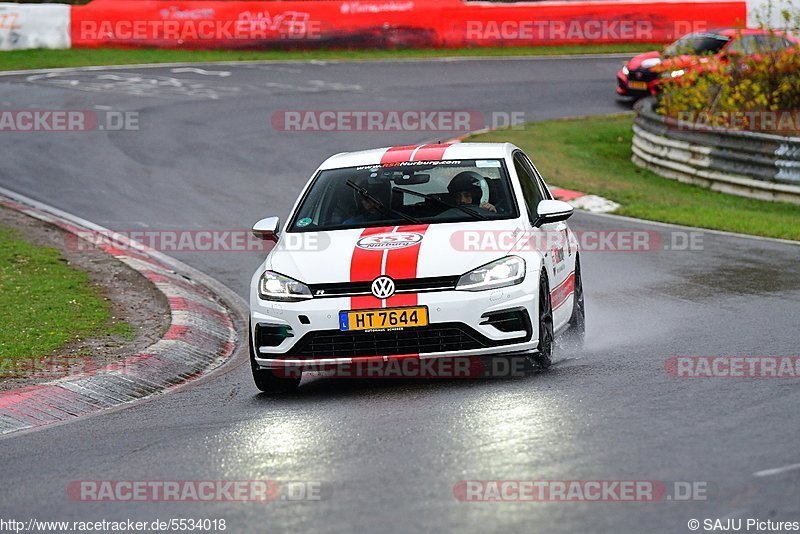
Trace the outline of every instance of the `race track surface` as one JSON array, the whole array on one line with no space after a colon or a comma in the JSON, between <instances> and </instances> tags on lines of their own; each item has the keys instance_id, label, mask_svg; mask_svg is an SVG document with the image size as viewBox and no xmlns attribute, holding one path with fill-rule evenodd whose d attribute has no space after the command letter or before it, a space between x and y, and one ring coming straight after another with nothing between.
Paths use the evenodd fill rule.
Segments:
<instances>
[{"instance_id":1,"label":"race track surface","mask_svg":"<svg viewBox=\"0 0 800 534\"><path fill-rule=\"evenodd\" d=\"M689 518L800 519L800 470L753 474L800 462L800 379L690 379L670 377L664 366L669 356L798 355L800 295L800 250L797 246L703 232L701 251L587 252L583 258L588 324L586 348L562 347L552 370L522 378L487 380L397 381L307 380L295 396L271 397L257 394L247 364L131 408L0 440L0 518L67 520L225 518L230 532L320 531L411 531L686 532ZM307 177L324 158L336 152L454 137L428 132L279 132L270 124L274 112L298 109L467 109L485 114L523 112L527 120L616 112L626 109L614 99L614 74L622 58L202 66L206 73L169 67L121 69L0 77L2 108L139 111L139 131L60 133L4 133L0 185L115 230L242 229L266 215L286 215ZM66 493L70 480L235 480L322 481L325 499L312 502L234 503L73 502ZM454 485L463 480L648 480L705 482L707 500L647 502L463 503L453 496ZM246 296L249 279L262 254L243 252L194 252L174 255ZM665 227L579 213L570 222L575 229L586 231L640 230L669 233Z\"/></svg>"}]
</instances>

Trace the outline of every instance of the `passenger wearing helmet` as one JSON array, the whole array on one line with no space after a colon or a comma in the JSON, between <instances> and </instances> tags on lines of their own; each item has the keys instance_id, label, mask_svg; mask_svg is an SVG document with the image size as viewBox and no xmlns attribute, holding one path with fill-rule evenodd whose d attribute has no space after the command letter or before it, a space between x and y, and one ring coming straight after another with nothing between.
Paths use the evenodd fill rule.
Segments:
<instances>
[{"instance_id":1,"label":"passenger wearing helmet","mask_svg":"<svg viewBox=\"0 0 800 534\"><path fill-rule=\"evenodd\" d=\"M454 203L459 206L471 206L478 207L491 212L497 212L496 207L488 202L479 203L483 193L481 184L484 179L481 175L473 171L464 171L453 177L448 186L448 191L451 195Z\"/></svg>"},{"instance_id":2,"label":"passenger wearing helmet","mask_svg":"<svg viewBox=\"0 0 800 534\"><path fill-rule=\"evenodd\" d=\"M388 184L378 183L371 183L365 181L357 185L362 189L366 191L369 196L362 195L359 191L354 191L355 201L360 212L344 221L343 224L354 224L375 221L385 218L385 210L388 205ZM374 201L373 198L383 204L384 208Z\"/></svg>"}]
</instances>

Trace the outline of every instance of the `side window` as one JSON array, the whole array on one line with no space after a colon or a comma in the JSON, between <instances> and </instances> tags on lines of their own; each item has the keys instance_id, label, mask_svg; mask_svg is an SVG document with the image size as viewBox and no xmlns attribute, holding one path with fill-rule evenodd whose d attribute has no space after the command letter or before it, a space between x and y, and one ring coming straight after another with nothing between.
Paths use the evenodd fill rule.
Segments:
<instances>
[{"instance_id":1,"label":"side window","mask_svg":"<svg viewBox=\"0 0 800 534\"><path fill-rule=\"evenodd\" d=\"M530 159L526 157L526 161L528 165L532 170L535 178L536 183L540 190L542 195L543 199L553 200L553 196L546 185L543 178L539 172L530 160Z\"/></svg>"},{"instance_id":2,"label":"side window","mask_svg":"<svg viewBox=\"0 0 800 534\"><path fill-rule=\"evenodd\" d=\"M756 36L756 46L758 51L763 52L777 52L789 47L789 43L788 40L781 36L772 34L768 34L764 35L760 35Z\"/></svg>"},{"instance_id":3,"label":"side window","mask_svg":"<svg viewBox=\"0 0 800 534\"><path fill-rule=\"evenodd\" d=\"M534 179L520 154L515 154L514 159L515 169L519 179L530 220L533 221L536 216L536 211L539 203L543 198L539 189L536 185Z\"/></svg>"},{"instance_id":4,"label":"side window","mask_svg":"<svg viewBox=\"0 0 800 534\"><path fill-rule=\"evenodd\" d=\"M745 55L751 55L756 53L756 43L753 35L744 35L737 39L735 39L728 49L728 51Z\"/></svg>"},{"instance_id":5,"label":"side window","mask_svg":"<svg viewBox=\"0 0 800 534\"><path fill-rule=\"evenodd\" d=\"M744 54L744 49L742 39L733 39L729 46L727 47L726 52L737 54Z\"/></svg>"},{"instance_id":6,"label":"side window","mask_svg":"<svg viewBox=\"0 0 800 534\"><path fill-rule=\"evenodd\" d=\"M541 188L544 193L545 198L549 200L553 200L553 196L548 187L544 182L544 181L541 176L537 174L540 188Z\"/></svg>"}]
</instances>

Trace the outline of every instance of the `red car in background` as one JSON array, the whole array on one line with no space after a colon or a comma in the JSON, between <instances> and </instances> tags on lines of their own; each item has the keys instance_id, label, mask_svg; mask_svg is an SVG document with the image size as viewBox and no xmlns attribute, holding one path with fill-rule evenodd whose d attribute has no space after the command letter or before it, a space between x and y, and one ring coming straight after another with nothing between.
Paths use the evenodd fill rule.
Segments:
<instances>
[{"instance_id":1,"label":"red car in background","mask_svg":"<svg viewBox=\"0 0 800 534\"><path fill-rule=\"evenodd\" d=\"M744 58L756 56L767 51L774 52L798 46L798 41L790 35L765 29L726 28L712 31L692 33L679 39L660 52L656 51L639 54L626 63L617 73L617 95L627 97L640 97L657 94L659 86L663 81L683 76L687 71L701 69L703 65L714 59L726 62L734 58Z\"/></svg>"}]
</instances>

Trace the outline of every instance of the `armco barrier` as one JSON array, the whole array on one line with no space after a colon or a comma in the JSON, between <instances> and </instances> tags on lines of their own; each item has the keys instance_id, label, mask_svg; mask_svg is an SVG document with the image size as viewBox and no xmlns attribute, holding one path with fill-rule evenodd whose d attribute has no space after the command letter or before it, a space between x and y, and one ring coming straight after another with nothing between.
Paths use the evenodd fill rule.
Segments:
<instances>
[{"instance_id":1,"label":"armco barrier","mask_svg":"<svg viewBox=\"0 0 800 534\"><path fill-rule=\"evenodd\" d=\"M70 5L28 5L12 3L0 3L0 50L12 50L36 48L70 48Z\"/></svg>"},{"instance_id":2,"label":"armco barrier","mask_svg":"<svg viewBox=\"0 0 800 534\"><path fill-rule=\"evenodd\" d=\"M625 0L615 1L522 3L466 2L459 0L392 0L358 1L336 0L300 1L223 1L95 0L88 5L72 7L71 41L75 47L132 46L225 48L338 46L351 47L437 47L492 46L627 42L666 42L690 31L739 24L746 20L746 1L643 1Z\"/></svg>"},{"instance_id":3,"label":"armco barrier","mask_svg":"<svg viewBox=\"0 0 800 534\"><path fill-rule=\"evenodd\" d=\"M667 119L654 111L654 99L648 98L637 103L634 128L632 161L641 167L650 169L664 177L704 186L714 190L754 198L800 203L800 137L786 137L761 133L689 127L671 119Z\"/></svg>"}]
</instances>

